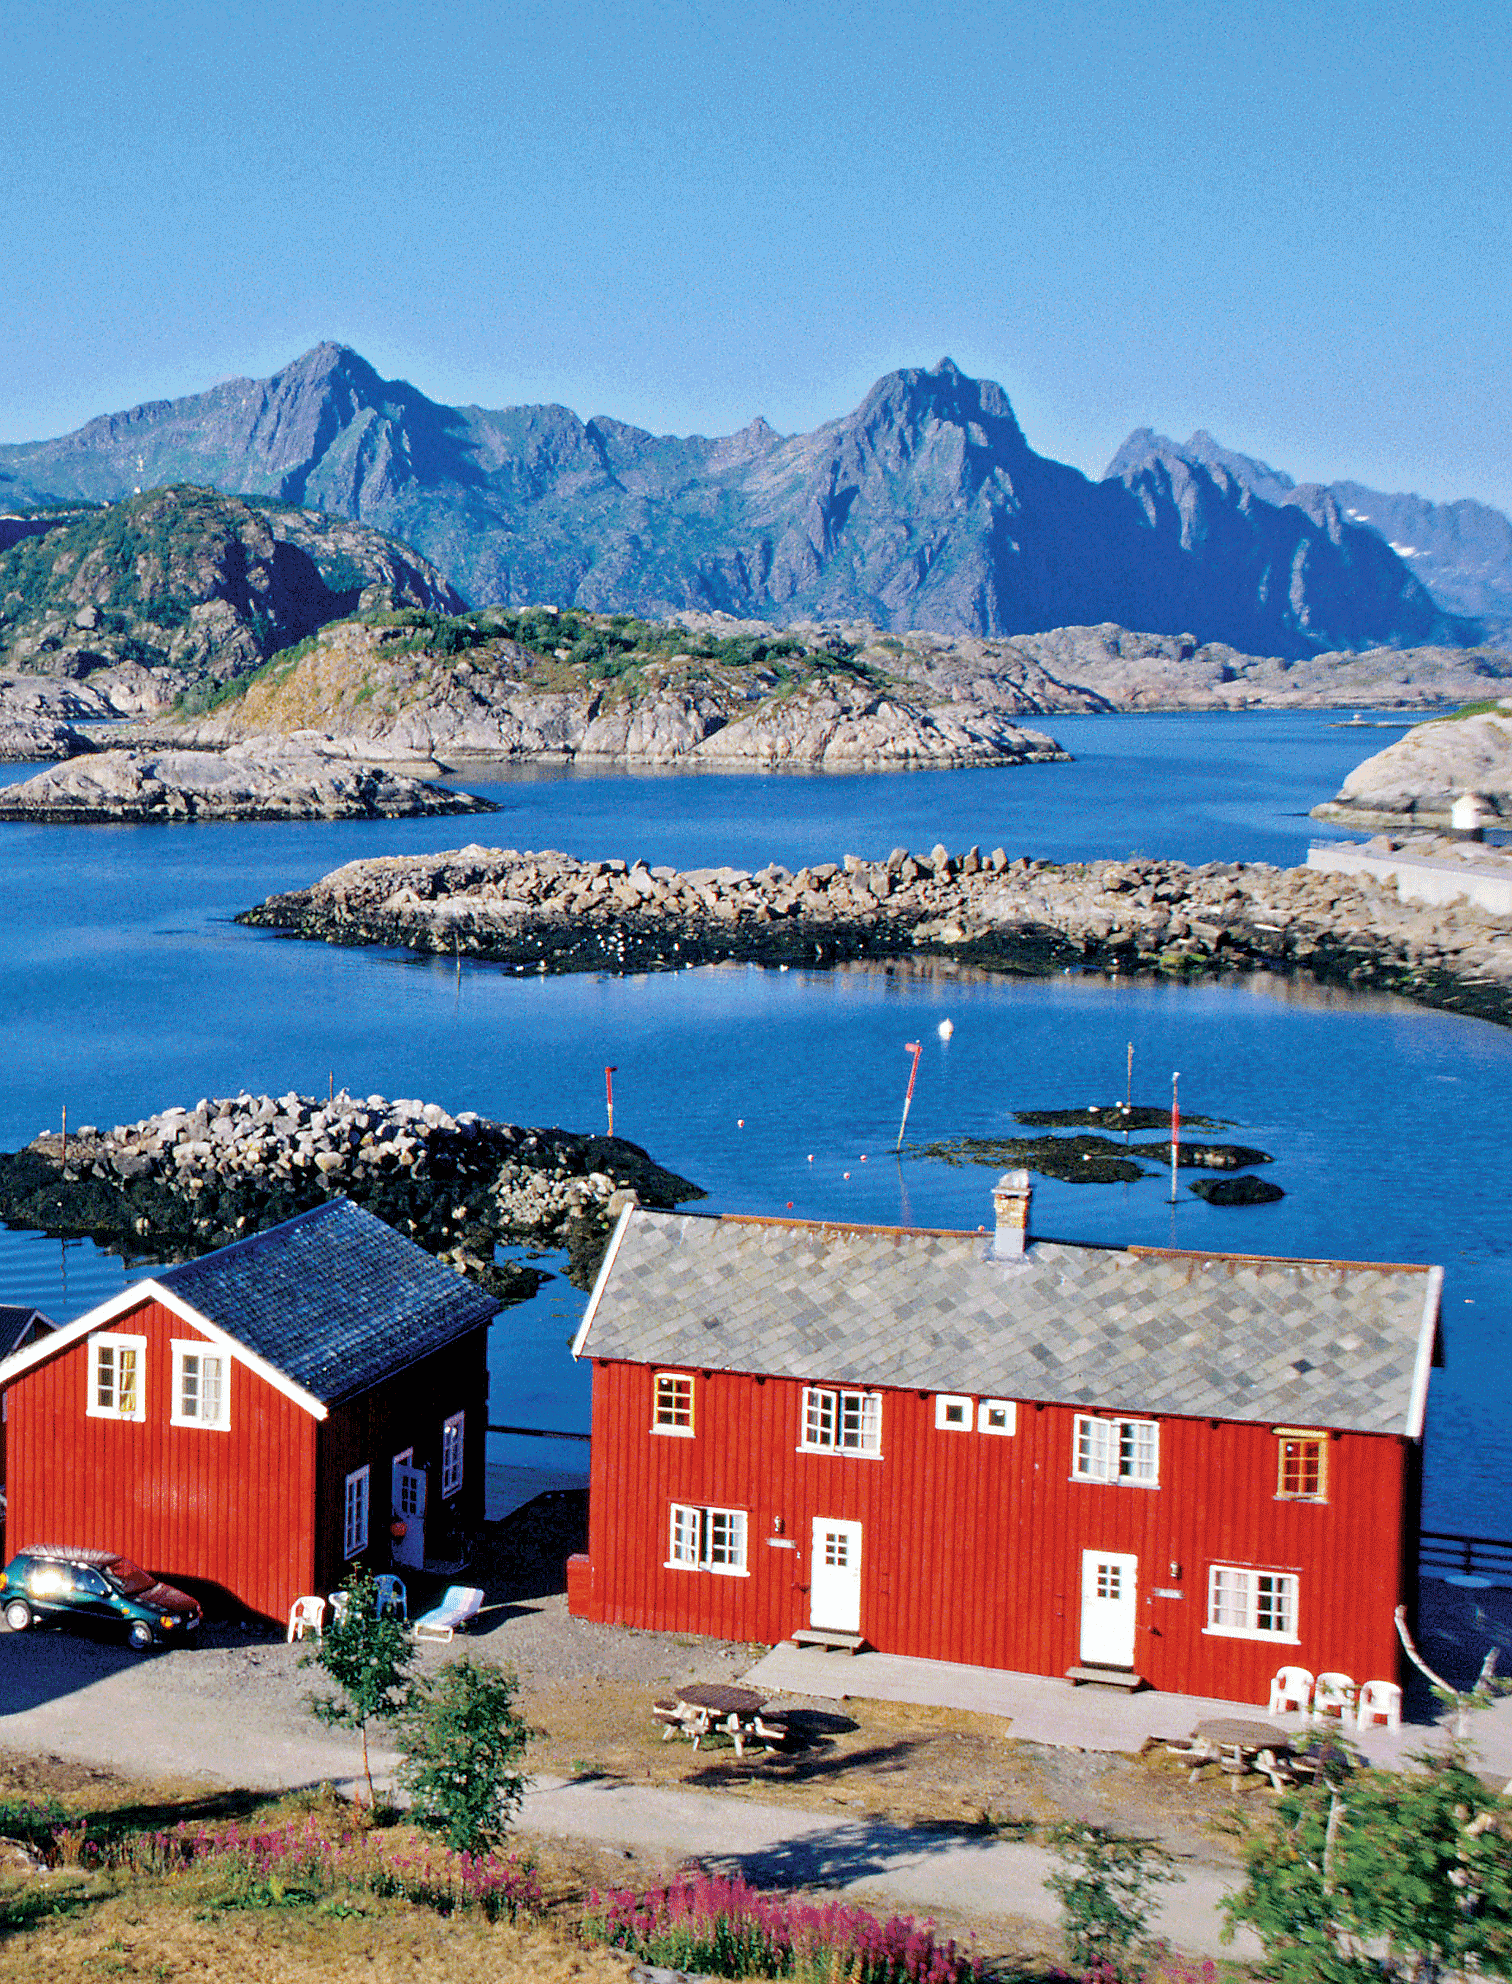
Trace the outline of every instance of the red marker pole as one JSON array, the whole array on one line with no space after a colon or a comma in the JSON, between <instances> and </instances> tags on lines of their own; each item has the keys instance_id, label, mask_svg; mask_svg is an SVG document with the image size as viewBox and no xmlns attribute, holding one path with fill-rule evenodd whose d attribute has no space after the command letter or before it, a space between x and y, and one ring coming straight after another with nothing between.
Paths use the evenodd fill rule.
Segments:
<instances>
[{"instance_id":1,"label":"red marker pole","mask_svg":"<svg viewBox=\"0 0 1512 1984\"><path fill-rule=\"evenodd\" d=\"M612 1138L614 1134L614 1105L612 1077L617 1070L615 1065L606 1065L605 1070L608 1126L608 1135Z\"/></svg>"},{"instance_id":2,"label":"red marker pole","mask_svg":"<svg viewBox=\"0 0 1512 1984\"><path fill-rule=\"evenodd\" d=\"M905 1051L911 1053L913 1060L904 1103L897 1148L900 1153L915 1084L922 1047L922 1043L905 1043Z\"/></svg>"},{"instance_id":3,"label":"red marker pole","mask_svg":"<svg viewBox=\"0 0 1512 1984\"><path fill-rule=\"evenodd\" d=\"M1172 1083L1171 1156L1171 1193L1170 1204L1175 1205L1177 1201L1177 1176L1180 1122L1177 1085L1179 1081L1179 1073L1173 1072Z\"/></svg>"}]
</instances>

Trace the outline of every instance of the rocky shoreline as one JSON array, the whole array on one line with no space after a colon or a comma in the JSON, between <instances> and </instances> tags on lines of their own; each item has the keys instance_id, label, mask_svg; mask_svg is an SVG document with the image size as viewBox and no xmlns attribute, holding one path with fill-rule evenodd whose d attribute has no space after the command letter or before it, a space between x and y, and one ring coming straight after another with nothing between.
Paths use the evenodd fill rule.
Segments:
<instances>
[{"instance_id":1,"label":"rocky shoreline","mask_svg":"<svg viewBox=\"0 0 1512 1984\"><path fill-rule=\"evenodd\" d=\"M1462 901L1443 907L1400 901L1393 887L1305 868L1137 859L1061 865L972 849L959 857L938 846L925 856L896 848L884 862L847 857L794 872L774 866L753 874L729 868L690 871L473 846L445 853L364 860L339 868L309 888L271 897L238 917L243 924L325 941L463 956L535 972L668 970L725 961L814 967L854 960L933 956L1001 972L1036 975L1075 969L1196 979L1251 970L1292 971L1512 1024L1512 923Z\"/></svg>"},{"instance_id":2,"label":"rocky shoreline","mask_svg":"<svg viewBox=\"0 0 1512 1984\"><path fill-rule=\"evenodd\" d=\"M347 1195L505 1301L523 1299L545 1278L535 1270L493 1258L496 1246L565 1247L575 1285L589 1286L625 1192L664 1209L704 1194L624 1139L506 1124L416 1100L350 1097L344 1090L327 1099L243 1094L168 1109L129 1125L40 1134L23 1151L0 1155L0 1220L60 1237L84 1235L129 1258L168 1261L192 1257L294 1216L332 1195Z\"/></svg>"}]
</instances>

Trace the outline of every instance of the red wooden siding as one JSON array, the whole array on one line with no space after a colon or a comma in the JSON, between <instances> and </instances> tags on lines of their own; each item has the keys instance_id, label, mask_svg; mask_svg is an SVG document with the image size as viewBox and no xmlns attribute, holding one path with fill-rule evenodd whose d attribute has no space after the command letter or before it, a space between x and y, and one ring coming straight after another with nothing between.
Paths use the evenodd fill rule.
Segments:
<instances>
[{"instance_id":1,"label":"red wooden siding","mask_svg":"<svg viewBox=\"0 0 1512 1984\"><path fill-rule=\"evenodd\" d=\"M147 1337L142 1422L88 1417L89 1349L87 1337L26 1372L8 1387L6 1551L41 1543L116 1549L172 1583L186 1583L204 1595L213 1586L251 1612L284 1619L295 1596L312 1588L316 1426L310 1414L239 1362L231 1365L229 1431L170 1425L173 1340L194 1340L201 1333L153 1300L108 1324L109 1330Z\"/></svg>"},{"instance_id":2,"label":"red wooden siding","mask_svg":"<svg viewBox=\"0 0 1512 1984\"><path fill-rule=\"evenodd\" d=\"M412 1447L415 1467L427 1470L426 1549L431 1558L447 1554L439 1545L449 1530L475 1531L484 1518L487 1408L487 1326L336 1407L318 1430L318 1519L315 1551L316 1583L309 1588L323 1593L340 1584L344 1571L343 1534L345 1477L365 1464L371 1468L369 1547L359 1555L374 1568L387 1569L391 1562L392 1466L395 1455ZM464 1412L463 1481L456 1496L443 1499L441 1492L442 1422L459 1411Z\"/></svg>"},{"instance_id":3,"label":"red wooden siding","mask_svg":"<svg viewBox=\"0 0 1512 1984\"><path fill-rule=\"evenodd\" d=\"M863 1524L861 1633L878 1650L1059 1676L1079 1659L1082 1550L1128 1553L1138 1557L1135 1667L1157 1688L1261 1702L1279 1664L1346 1671L1358 1679L1397 1677L1399 1655L1392 1610L1411 1591L1406 1556L1415 1509L1418 1452L1412 1442L1382 1435L1340 1434L1329 1440L1327 1504L1277 1501L1277 1441L1267 1425L1160 1418L1159 1487L1071 1481L1075 1407L1019 1403L1013 1436L936 1429L934 1395L884 1390L881 1458L799 1452L803 1386L790 1380L718 1373L696 1375L694 1438L652 1435L652 1370L606 1361L595 1365L589 1563L574 1568L572 1609L615 1623L774 1643L807 1623L811 1521L821 1516ZM1297 1574L1299 1644L1206 1634L1208 1573L1214 1563ZM671 1502L748 1510L747 1578L666 1567Z\"/></svg>"}]
</instances>

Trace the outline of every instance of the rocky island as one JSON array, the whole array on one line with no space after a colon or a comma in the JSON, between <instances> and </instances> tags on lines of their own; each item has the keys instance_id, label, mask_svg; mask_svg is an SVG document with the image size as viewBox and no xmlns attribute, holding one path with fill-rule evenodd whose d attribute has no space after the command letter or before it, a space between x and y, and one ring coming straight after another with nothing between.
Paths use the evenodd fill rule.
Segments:
<instances>
[{"instance_id":1,"label":"rocky island","mask_svg":"<svg viewBox=\"0 0 1512 1984\"><path fill-rule=\"evenodd\" d=\"M1418 725L1349 774L1335 798L1313 808L1313 816L1339 825L1378 829L1442 828L1450 826L1453 803L1467 792L1480 799L1483 818L1512 823L1512 697L1494 702L1476 704L1453 715Z\"/></svg>"},{"instance_id":2,"label":"rocky island","mask_svg":"<svg viewBox=\"0 0 1512 1984\"><path fill-rule=\"evenodd\" d=\"M223 752L110 750L67 762L22 783L0 789L0 820L50 824L387 818L494 811L491 802L379 767L332 758L307 747L286 746L258 751L236 748Z\"/></svg>"},{"instance_id":3,"label":"rocky island","mask_svg":"<svg viewBox=\"0 0 1512 1984\"><path fill-rule=\"evenodd\" d=\"M1321 979L1390 991L1507 1023L1512 1020L1512 921L1460 901L1441 907L1409 902L1375 879L1243 863L1201 865L1142 859L1061 865L972 849L958 857L937 845L927 856L896 848L887 858L745 872L728 867L691 871L472 845L452 852L354 861L305 889L273 896L237 919L252 926L343 944L394 946L488 960L520 970L637 972L732 960L826 966L850 959L945 958L991 970L1038 974L1069 969L1159 973L1184 979L1256 969L1303 971Z\"/></svg>"},{"instance_id":4,"label":"rocky island","mask_svg":"<svg viewBox=\"0 0 1512 1984\"><path fill-rule=\"evenodd\" d=\"M160 1262L189 1258L296 1215L335 1193L347 1195L505 1300L529 1294L543 1277L532 1269L495 1261L495 1248L509 1244L566 1248L574 1281L588 1286L624 1192L664 1209L704 1194L657 1164L640 1147L621 1139L506 1124L421 1101L349 1096L344 1090L326 1098L242 1094L164 1110L133 1124L41 1134L21 1152L0 1155L0 1219L58 1236L88 1235L112 1252Z\"/></svg>"}]
</instances>

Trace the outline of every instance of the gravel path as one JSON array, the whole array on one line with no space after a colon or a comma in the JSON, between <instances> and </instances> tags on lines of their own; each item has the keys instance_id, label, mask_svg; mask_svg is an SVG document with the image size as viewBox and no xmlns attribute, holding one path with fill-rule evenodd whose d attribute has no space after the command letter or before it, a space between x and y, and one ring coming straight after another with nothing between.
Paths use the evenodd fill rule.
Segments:
<instances>
[{"instance_id":1,"label":"gravel path","mask_svg":"<svg viewBox=\"0 0 1512 1984\"><path fill-rule=\"evenodd\" d=\"M305 1701L319 1675L299 1665L302 1648L214 1627L199 1647L147 1657L62 1632L0 1633L0 1747L25 1755L47 1754L140 1776L199 1779L267 1791L331 1781L352 1789L356 1739L321 1727L309 1715ZM954 1918L1016 1920L1053 1928L1058 1909L1042 1886L1051 1858L1038 1848L952 1829L804 1812L740 1795L541 1776L519 1815L521 1830L707 1861L741 1871L757 1882L809 1884ZM592 1679L657 1686L692 1678L729 1679L751 1662L750 1647L614 1628L569 1618L561 1595L495 1607L467 1642L423 1648L419 1667L431 1671L464 1647L475 1658L518 1666L537 1688ZM1160 1927L1177 1946L1196 1954L1217 1954L1218 1904L1235 1876L1195 1864L1168 1896ZM374 1774L387 1777L399 1760L390 1748L374 1744Z\"/></svg>"}]
</instances>

